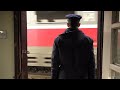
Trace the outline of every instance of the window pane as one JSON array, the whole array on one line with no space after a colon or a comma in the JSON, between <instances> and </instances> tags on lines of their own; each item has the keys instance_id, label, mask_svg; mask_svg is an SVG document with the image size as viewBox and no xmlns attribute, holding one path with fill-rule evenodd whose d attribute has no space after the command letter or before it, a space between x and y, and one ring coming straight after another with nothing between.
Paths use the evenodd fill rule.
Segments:
<instances>
[{"instance_id":1,"label":"window pane","mask_svg":"<svg viewBox=\"0 0 120 90\"><path fill-rule=\"evenodd\" d=\"M117 43L117 57L116 64L117 62L120 66L120 30L118 30L118 34Z\"/></svg>"},{"instance_id":2,"label":"window pane","mask_svg":"<svg viewBox=\"0 0 120 90\"><path fill-rule=\"evenodd\" d=\"M112 70L111 75L112 73L112 77L110 78L115 79L120 79L120 73L117 72Z\"/></svg>"},{"instance_id":3,"label":"window pane","mask_svg":"<svg viewBox=\"0 0 120 90\"><path fill-rule=\"evenodd\" d=\"M50 23L58 23L63 22L61 23L66 22L67 22L66 17L65 19L65 15L70 14L77 14L82 16L82 18L80 22L82 23L80 24L97 24L97 12L95 11L36 11L37 21L39 23L47 23L45 22Z\"/></svg>"},{"instance_id":4,"label":"window pane","mask_svg":"<svg viewBox=\"0 0 120 90\"><path fill-rule=\"evenodd\" d=\"M75 12L73 11L36 11L37 19L38 22L42 22L42 20L47 20L49 22L55 22L57 18L58 21L59 20L60 23L60 20L64 21L66 13L67 14L73 14Z\"/></svg>"},{"instance_id":5,"label":"window pane","mask_svg":"<svg viewBox=\"0 0 120 90\"><path fill-rule=\"evenodd\" d=\"M113 46L112 51L112 59L113 57L112 63L116 65L120 66L120 30L115 30L117 31L113 32L114 34L114 38L113 36L112 43Z\"/></svg>"},{"instance_id":6,"label":"window pane","mask_svg":"<svg viewBox=\"0 0 120 90\"><path fill-rule=\"evenodd\" d=\"M113 34L112 38L113 36L112 41L112 46L113 44L112 53L112 59L113 59L112 63L116 65L120 66L120 29L116 30L112 30L112 36ZM119 23L120 21L120 11L119 13Z\"/></svg>"}]
</instances>

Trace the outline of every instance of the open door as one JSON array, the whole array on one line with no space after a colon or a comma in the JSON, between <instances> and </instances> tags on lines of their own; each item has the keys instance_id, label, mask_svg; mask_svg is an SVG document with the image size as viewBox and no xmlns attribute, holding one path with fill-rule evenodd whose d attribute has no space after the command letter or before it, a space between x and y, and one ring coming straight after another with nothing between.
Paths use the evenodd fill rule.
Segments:
<instances>
[{"instance_id":1,"label":"open door","mask_svg":"<svg viewBox=\"0 0 120 90\"><path fill-rule=\"evenodd\" d=\"M15 40L14 38L15 50L15 79L26 79L28 78L27 67L27 24L26 15L26 11L14 11L14 34Z\"/></svg>"}]
</instances>

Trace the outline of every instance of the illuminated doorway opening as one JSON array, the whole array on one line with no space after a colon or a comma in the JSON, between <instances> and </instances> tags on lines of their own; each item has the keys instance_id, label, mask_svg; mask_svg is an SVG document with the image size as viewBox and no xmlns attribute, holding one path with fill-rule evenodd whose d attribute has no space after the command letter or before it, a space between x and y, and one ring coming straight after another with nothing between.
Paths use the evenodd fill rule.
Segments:
<instances>
[{"instance_id":1,"label":"illuminated doorway opening","mask_svg":"<svg viewBox=\"0 0 120 90\"><path fill-rule=\"evenodd\" d=\"M28 54L27 52L28 58L28 64L27 62L28 70L28 78L31 79L50 79L51 77L51 56L53 43L55 38L60 34L64 32L67 27L66 22L68 21L65 19L65 15L67 14L74 13L82 15L83 19L82 17L80 29L81 30L87 35L91 37L94 41L94 52L95 56L96 70L97 68L97 28L98 20L97 22L98 16L98 12L96 11L27 11L27 46Z\"/></svg>"}]
</instances>

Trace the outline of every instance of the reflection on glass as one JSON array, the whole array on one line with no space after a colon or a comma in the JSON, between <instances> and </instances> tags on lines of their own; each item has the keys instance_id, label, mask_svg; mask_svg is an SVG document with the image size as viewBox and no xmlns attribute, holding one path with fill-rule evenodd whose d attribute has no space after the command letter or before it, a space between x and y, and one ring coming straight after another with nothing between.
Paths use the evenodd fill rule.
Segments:
<instances>
[{"instance_id":1,"label":"reflection on glass","mask_svg":"<svg viewBox=\"0 0 120 90\"><path fill-rule=\"evenodd\" d=\"M117 41L117 51L116 58L114 58L114 64L118 65L119 67L120 65L120 30L118 30Z\"/></svg>"},{"instance_id":2,"label":"reflection on glass","mask_svg":"<svg viewBox=\"0 0 120 90\"><path fill-rule=\"evenodd\" d=\"M120 66L120 29L118 29L118 30L117 43L117 55L116 64ZM120 21L120 10L119 12L119 23Z\"/></svg>"}]
</instances>

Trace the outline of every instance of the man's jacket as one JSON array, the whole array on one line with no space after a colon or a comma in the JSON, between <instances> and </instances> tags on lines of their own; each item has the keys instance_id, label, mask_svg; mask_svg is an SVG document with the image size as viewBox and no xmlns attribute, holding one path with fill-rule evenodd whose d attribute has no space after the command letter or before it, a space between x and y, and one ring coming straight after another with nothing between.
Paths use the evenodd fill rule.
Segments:
<instances>
[{"instance_id":1,"label":"man's jacket","mask_svg":"<svg viewBox=\"0 0 120 90\"><path fill-rule=\"evenodd\" d=\"M95 77L95 61L93 47L93 40L89 37L84 34L81 30L69 28L62 34L61 34L55 39L53 47L52 56L52 69L51 67L52 73L52 79L94 79Z\"/></svg>"}]
</instances>

